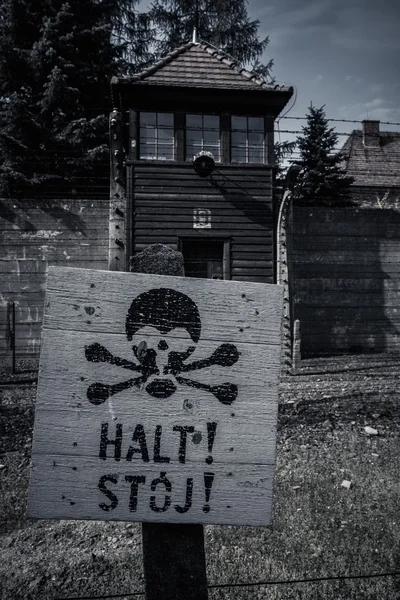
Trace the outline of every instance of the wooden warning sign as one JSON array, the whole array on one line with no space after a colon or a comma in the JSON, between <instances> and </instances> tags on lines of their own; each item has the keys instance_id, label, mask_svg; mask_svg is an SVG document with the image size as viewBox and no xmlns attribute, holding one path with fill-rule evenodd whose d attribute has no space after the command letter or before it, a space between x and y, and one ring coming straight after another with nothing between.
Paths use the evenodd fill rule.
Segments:
<instances>
[{"instance_id":1,"label":"wooden warning sign","mask_svg":"<svg viewBox=\"0 0 400 600\"><path fill-rule=\"evenodd\" d=\"M48 279L34 431L32 465L28 499L28 516L40 518L115 520L151 522L265 525L270 522L272 486L274 470L283 291L280 286L262 284L50 267Z\"/></svg>"}]
</instances>

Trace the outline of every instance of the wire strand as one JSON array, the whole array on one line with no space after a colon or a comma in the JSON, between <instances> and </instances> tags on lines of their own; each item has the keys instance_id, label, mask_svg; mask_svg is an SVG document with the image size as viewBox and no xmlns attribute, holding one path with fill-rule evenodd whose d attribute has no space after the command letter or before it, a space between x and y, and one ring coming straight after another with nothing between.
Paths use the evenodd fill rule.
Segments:
<instances>
[{"instance_id":1,"label":"wire strand","mask_svg":"<svg viewBox=\"0 0 400 600\"><path fill-rule=\"evenodd\" d=\"M316 583L325 581L352 580L393 577L400 577L400 571L398 572L391 572L368 574L353 575L331 576L316 578L309 578L289 580L279 580L267 581L249 582L235 583L215 584L207 585L208 589L223 589L232 588L257 587L271 585L288 585L293 584ZM138 596L146 594L143 590L142 592L137 592L113 595L90 596L58 597L52 600L99 600L121 598Z\"/></svg>"},{"instance_id":2,"label":"wire strand","mask_svg":"<svg viewBox=\"0 0 400 600\"><path fill-rule=\"evenodd\" d=\"M343 119L327 118L328 121L337 122L356 123L361 124L365 121L361 120ZM280 117L278 117L279 120L285 118L285 119L298 120L307 120L308 116L283 116L287 113L284 113L284 115ZM400 122L392 122L378 121L382 124L394 125L399 126Z\"/></svg>"},{"instance_id":3,"label":"wire strand","mask_svg":"<svg viewBox=\"0 0 400 600\"><path fill-rule=\"evenodd\" d=\"M392 577L400 576L400 572L391 572L389 573L363 574L357 575L331 576L316 578L309 578L289 580L279 580L256 582L229 584L216 584L207 586L210 589L216 589L238 587L250 587L270 585L285 585L292 584L311 583L327 581L347 580Z\"/></svg>"}]
</instances>

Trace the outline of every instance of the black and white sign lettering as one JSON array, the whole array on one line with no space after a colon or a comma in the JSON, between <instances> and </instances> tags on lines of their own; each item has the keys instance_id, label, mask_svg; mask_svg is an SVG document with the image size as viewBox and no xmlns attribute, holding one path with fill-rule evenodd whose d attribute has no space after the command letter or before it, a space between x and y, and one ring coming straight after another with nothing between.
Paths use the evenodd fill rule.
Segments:
<instances>
[{"instance_id":1,"label":"black and white sign lettering","mask_svg":"<svg viewBox=\"0 0 400 600\"><path fill-rule=\"evenodd\" d=\"M272 485L274 466L283 288L271 285L64 268L49 268L34 434L32 466L27 512L30 517L251 525L267 525L270 521Z\"/></svg>"}]
</instances>

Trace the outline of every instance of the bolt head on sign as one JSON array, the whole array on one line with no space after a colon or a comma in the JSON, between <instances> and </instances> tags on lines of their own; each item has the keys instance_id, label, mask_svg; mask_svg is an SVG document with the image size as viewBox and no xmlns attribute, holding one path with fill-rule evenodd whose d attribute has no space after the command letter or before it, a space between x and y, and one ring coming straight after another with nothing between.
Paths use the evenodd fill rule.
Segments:
<instances>
[{"instance_id":1,"label":"bolt head on sign","mask_svg":"<svg viewBox=\"0 0 400 600\"><path fill-rule=\"evenodd\" d=\"M283 288L275 285L52 267L48 274L28 502L28 516L36 518L114 520L151 522L256 525L270 524L275 453Z\"/></svg>"}]
</instances>

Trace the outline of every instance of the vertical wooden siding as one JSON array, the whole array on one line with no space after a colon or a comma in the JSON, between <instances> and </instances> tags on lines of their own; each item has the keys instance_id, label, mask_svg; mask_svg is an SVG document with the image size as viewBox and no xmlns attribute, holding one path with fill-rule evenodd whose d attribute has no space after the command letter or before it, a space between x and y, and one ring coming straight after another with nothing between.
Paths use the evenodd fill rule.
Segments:
<instances>
[{"instance_id":1,"label":"vertical wooden siding","mask_svg":"<svg viewBox=\"0 0 400 600\"><path fill-rule=\"evenodd\" d=\"M179 238L194 238L231 239L231 278L235 280L272 283L274 275L274 245L272 203L271 169L256 167L245 168L218 166L210 178L201 178L195 172L191 164L145 163L136 162L132 169L133 219L133 253L139 252L151 243L163 243L177 249ZM194 213L195 209L208 209L211 213L211 228L203 229L194 228Z\"/></svg>"},{"instance_id":2,"label":"vertical wooden siding","mask_svg":"<svg viewBox=\"0 0 400 600\"><path fill-rule=\"evenodd\" d=\"M5 334L7 302L12 301L16 302L16 341L17 355L37 355L39 351L47 268L48 265L71 266L102 269L107 269L108 259L108 211L109 201L107 195L100 199L61 199L38 198L12 199L0 199L0 354L4 354L6 350Z\"/></svg>"},{"instance_id":3,"label":"vertical wooden siding","mask_svg":"<svg viewBox=\"0 0 400 600\"><path fill-rule=\"evenodd\" d=\"M333 354L344 351L351 352L400 351L400 212L392 209L318 208L294 208L294 255L293 260L295 317L301 320L302 350L303 355L314 355Z\"/></svg>"}]
</instances>

